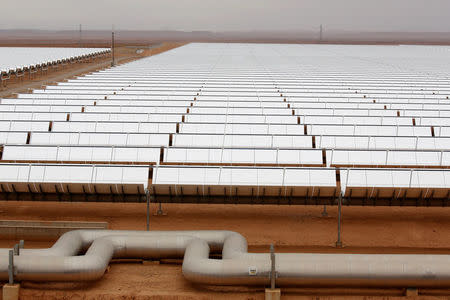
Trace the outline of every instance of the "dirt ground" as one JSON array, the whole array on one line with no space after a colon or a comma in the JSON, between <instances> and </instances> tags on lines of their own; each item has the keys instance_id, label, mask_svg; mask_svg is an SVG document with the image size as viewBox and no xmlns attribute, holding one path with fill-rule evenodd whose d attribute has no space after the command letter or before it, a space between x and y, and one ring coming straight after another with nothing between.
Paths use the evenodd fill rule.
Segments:
<instances>
[{"instance_id":1,"label":"dirt ground","mask_svg":"<svg viewBox=\"0 0 450 300\"><path fill-rule=\"evenodd\" d=\"M301 251L309 252L384 253L443 253L450 254L450 208L354 207L343 207L343 223L342 227L344 247L340 249L334 248L337 232L337 209L329 206L327 218L321 216L322 207L307 206L214 205L164 204L163 208L167 216L151 216L150 226L152 230L226 229L241 232L248 240L250 251L268 251L270 243L274 243L276 251L281 252ZM183 278L180 263L142 264L138 261L112 263L110 270L100 281L86 284L69 284L63 283L53 284L22 283L21 299L264 299L264 292L262 288L234 287L225 288L193 286ZM146 230L146 204L130 203L100 203L0 202L0 220L42 220L107 221L111 229L135 229ZM282 299L391 299L402 298L403 289L380 289L298 288L282 290ZM450 290L424 290L419 290L420 299L450 299ZM29 248L49 246L50 242L26 242L25 246ZM6 241L2 240L0 247L10 247L18 241ZM152 212L156 212L157 204L152 204Z\"/></svg>"}]
</instances>

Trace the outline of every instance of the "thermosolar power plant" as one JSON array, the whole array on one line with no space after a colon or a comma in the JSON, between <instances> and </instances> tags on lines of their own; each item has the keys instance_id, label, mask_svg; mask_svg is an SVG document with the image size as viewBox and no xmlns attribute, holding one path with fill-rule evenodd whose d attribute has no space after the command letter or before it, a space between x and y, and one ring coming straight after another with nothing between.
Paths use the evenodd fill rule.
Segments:
<instances>
[{"instance_id":1,"label":"thermosolar power plant","mask_svg":"<svg viewBox=\"0 0 450 300\"><path fill-rule=\"evenodd\" d=\"M190 44L171 51L63 82L29 94L19 94L16 99L1 99L0 139L4 147L0 168L1 196L5 199L40 199L102 201L145 201L146 190L155 202L219 203L334 204L340 196L347 205L447 205L450 194L450 128L449 47L425 46L369 46L238 44Z\"/></svg>"},{"instance_id":2,"label":"thermosolar power plant","mask_svg":"<svg viewBox=\"0 0 450 300\"><path fill-rule=\"evenodd\" d=\"M0 248L0 280L10 280L3 293L14 291L16 296L2 299L18 299L18 288L13 281L85 281L101 279L113 259L156 260L182 258L183 279L199 285L239 285L268 286L265 299L280 299L280 290L275 286L333 286L413 288L450 287L450 255L437 251L425 254L418 251L400 254L376 254L352 252L324 253L276 253L272 243L269 253L250 253L245 235L211 223L205 224L221 230L179 230L181 214L165 223L169 230L154 230L150 226L150 202L158 203L157 215L162 215L162 205L190 207L233 207L260 209L268 203L273 210L263 216L277 236L290 224L299 225L293 214L285 213L272 218L281 205L298 205L294 209L311 209L301 205L323 206L322 216L327 217L327 206L337 206L337 248L341 247L342 206L379 206L373 209L390 211L382 206L449 206L450 195L450 47L434 46L283 45L278 44L205 44L195 43L123 64L112 62L113 67L70 79L10 98L1 99L0 108L0 200L26 201L31 206L43 205L43 201L78 202L69 207L95 205L113 210L114 205L140 208L127 216L146 212L146 230L107 230L108 226L80 223L78 230L63 229L64 234L48 249L24 249L23 240L12 249ZM306 236L291 228L287 229L307 243L312 235L310 221L299 226L308 230ZM248 231L233 215L227 215L228 223ZM194 229L199 228L200 213L196 211ZM354 208L367 215L369 207ZM295 220L284 224L280 217ZM394 222L384 217L382 223ZM244 216L254 221L247 211Z\"/></svg>"},{"instance_id":3,"label":"thermosolar power plant","mask_svg":"<svg viewBox=\"0 0 450 300\"><path fill-rule=\"evenodd\" d=\"M49 65L87 57L104 53L109 52L109 49L103 48L48 48L42 47L38 48L16 47L0 47L0 71L3 73L13 71L21 71L24 69L35 68L42 65Z\"/></svg>"}]
</instances>

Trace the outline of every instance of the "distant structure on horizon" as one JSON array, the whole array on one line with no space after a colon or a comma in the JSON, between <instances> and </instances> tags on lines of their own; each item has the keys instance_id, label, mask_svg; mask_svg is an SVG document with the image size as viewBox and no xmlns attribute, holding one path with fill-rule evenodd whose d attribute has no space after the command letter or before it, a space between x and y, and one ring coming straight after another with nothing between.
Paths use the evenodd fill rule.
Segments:
<instances>
[{"instance_id":1,"label":"distant structure on horizon","mask_svg":"<svg viewBox=\"0 0 450 300\"><path fill-rule=\"evenodd\" d=\"M82 24L79 24L79 48L82 48Z\"/></svg>"},{"instance_id":2,"label":"distant structure on horizon","mask_svg":"<svg viewBox=\"0 0 450 300\"><path fill-rule=\"evenodd\" d=\"M323 28L321 23L320 27L319 38L319 42L322 42L323 34Z\"/></svg>"}]
</instances>

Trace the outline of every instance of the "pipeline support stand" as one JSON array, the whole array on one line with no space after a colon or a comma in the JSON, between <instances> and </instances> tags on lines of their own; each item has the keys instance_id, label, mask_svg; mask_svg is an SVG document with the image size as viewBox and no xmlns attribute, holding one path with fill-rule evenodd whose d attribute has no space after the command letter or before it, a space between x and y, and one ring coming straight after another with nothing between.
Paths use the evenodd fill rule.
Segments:
<instances>
[{"instance_id":1,"label":"pipeline support stand","mask_svg":"<svg viewBox=\"0 0 450 300\"><path fill-rule=\"evenodd\" d=\"M270 289L268 288L265 289L265 300L280 300L281 294L281 293L280 289L276 289L275 287L276 275L276 269L274 247L272 243L270 246L271 272L270 270Z\"/></svg>"},{"instance_id":2,"label":"pipeline support stand","mask_svg":"<svg viewBox=\"0 0 450 300\"><path fill-rule=\"evenodd\" d=\"M157 216L163 216L168 215L163 211L162 207L162 203L160 202L158 202L158 208L156 213L154 214Z\"/></svg>"},{"instance_id":3,"label":"pipeline support stand","mask_svg":"<svg viewBox=\"0 0 450 300\"><path fill-rule=\"evenodd\" d=\"M9 250L9 256L8 273L8 283L11 285L15 284L14 283L14 255L15 249L13 250ZM16 248L15 246L14 248Z\"/></svg>"},{"instance_id":4,"label":"pipeline support stand","mask_svg":"<svg viewBox=\"0 0 450 300\"><path fill-rule=\"evenodd\" d=\"M328 216L326 204L324 204L322 214L321 212L322 217L327 217Z\"/></svg>"},{"instance_id":5,"label":"pipeline support stand","mask_svg":"<svg viewBox=\"0 0 450 300\"><path fill-rule=\"evenodd\" d=\"M23 241L21 241L20 244L15 245L13 250L9 250L9 255L8 276L8 283L3 286L2 291L2 299L5 300L18 300L19 296L20 284L15 284L14 281L14 254L19 255L19 250L21 245L23 245Z\"/></svg>"}]
</instances>

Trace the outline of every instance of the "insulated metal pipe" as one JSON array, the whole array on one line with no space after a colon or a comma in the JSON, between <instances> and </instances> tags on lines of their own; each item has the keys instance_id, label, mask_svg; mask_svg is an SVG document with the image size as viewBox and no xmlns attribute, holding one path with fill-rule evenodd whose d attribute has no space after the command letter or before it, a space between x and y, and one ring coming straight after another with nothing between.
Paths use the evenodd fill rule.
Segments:
<instances>
[{"instance_id":1,"label":"insulated metal pipe","mask_svg":"<svg viewBox=\"0 0 450 300\"><path fill-rule=\"evenodd\" d=\"M298 286L339 285L421 287L426 286L450 286L450 255L351 254L278 253L273 253L275 260L271 259L271 253L247 253L247 240L238 233L230 231L133 231L111 230L76 230L64 234L50 249L21 249L20 255L14 256L14 279L36 281L74 281L95 280L102 277L112 258L137 258L152 259L184 257L182 271L187 280L201 284L232 285L269 285L271 281L271 270L276 269L277 286L293 285ZM9 249L0 249L0 280L8 280ZM222 249L222 259L210 259L210 252L218 252ZM270 264L275 261L274 269ZM79 254L86 251L84 255Z\"/></svg>"}]
</instances>

